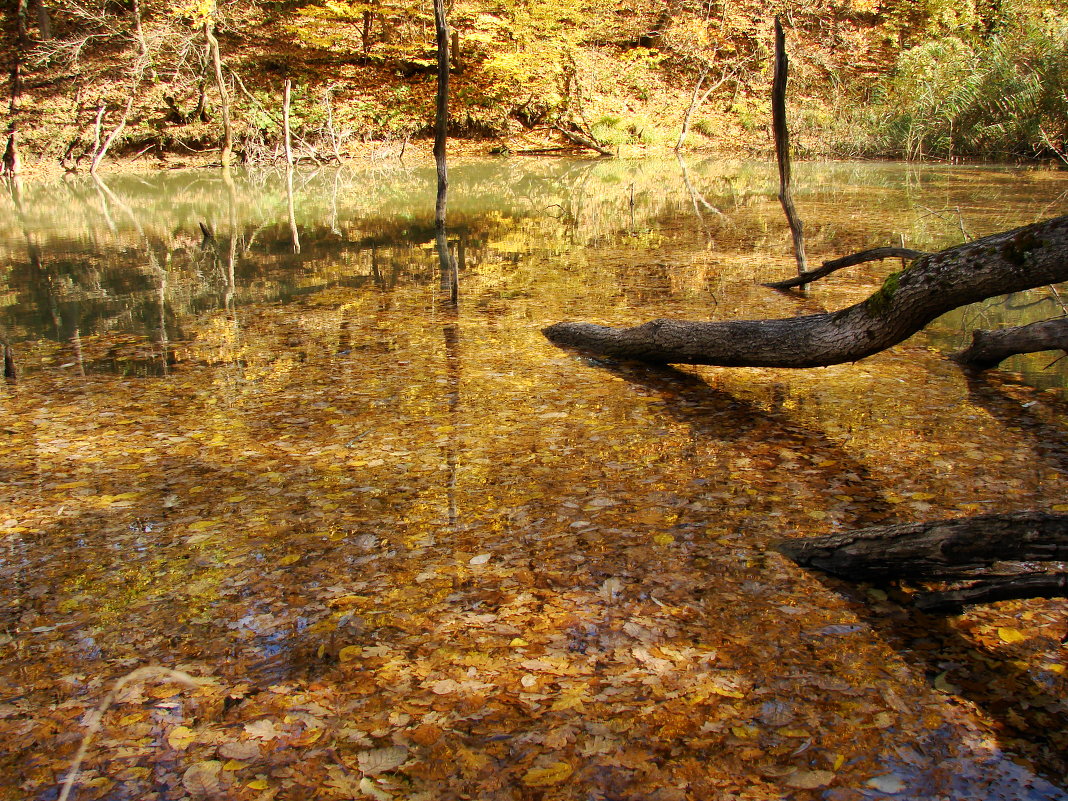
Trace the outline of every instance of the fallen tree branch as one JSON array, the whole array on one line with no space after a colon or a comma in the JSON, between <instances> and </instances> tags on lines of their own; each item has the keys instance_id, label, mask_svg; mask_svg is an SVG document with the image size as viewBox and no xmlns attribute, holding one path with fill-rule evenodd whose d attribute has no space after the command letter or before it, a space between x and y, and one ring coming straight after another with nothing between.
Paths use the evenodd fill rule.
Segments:
<instances>
[{"instance_id":1,"label":"fallen tree branch","mask_svg":"<svg viewBox=\"0 0 1068 801\"><path fill-rule=\"evenodd\" d=\"M1068 215L1000 233L918 258L906 270L888 276L881 289L862 302L837 312L774 320L701 322L661 320L623 329L578 322L557 323L542 331L552 342L619 358L657 363L802 368L857 361L901 342L949 310L991 297L1068 280Z\"/></svg>"},{"instance_id":2,"label":"fallen tree branch","mask_svg":"<svg viewBox=\"0 0 1068 801\"><path fill-rule=\"evenodd\" d=\"M593 150L603 157L614 157L615 153L596 142L590 138L575 132L569 131L558 125L551 126L573 143L582 147Z\"/></svg>"},{"instance_id":3,"label":"fallen tree branch","mask_svg":"<svg viewBox=\"0 0 1068 801\"><path fill-rule=\"evenodd\" d=\"M890 246L871 249L823 262L820 268L802 273L792 278L781 281L765 283L764 286L775 289L784 290L811 283L844 268L872 261L890 258L902 258L910 261L929 254L923 251L919 251L907 248Z\"/></svg>"},{"instance_id":4,"label":"fallen tree branch","mask_svg":"<svg viewBox=\"0 0 1068 801\"><path fill-rule=\"evenodd\" d=\"M119 693L127 684L155 678L170 680L192 689L196 689L206 683L206 680L195 678L184 672L157 666L146 666L134 670L117 680L109 692L94 711L88 716L86 729L58 797L58 801L67 801L80 772L81 766L92 740L101 727L103 716L114 702Z\"/></svg>"},{"instance_id":5,"label":"fallen tree branch","mask_svg":"<svg viewBox=\"0 0 1068 801\"><path fill-rule=\"evenodd\" d=\"M1068 516L1034 511L1013 513L981 515L967 518L873 527L820 537L785 540L774 545L776 549L800 565L812 567L851 580L945 580L975 578L988 579L980 573L1004 562L1051 561L1068 560ZM1016 574L994 578L1020 578Z\"/></svg>"},{"instance_id":6,"label":"fallen tree branch","mask_svg":"<svg viewBox=\"0 0 1068 801\"><path fill-rule=\"evenodd\" d=\"M974 330L972 344L966 349L951 356L953 360L968 368L980 371L995 367L1009 356L1046 350L1059 350L1068 352L1068 316L1054 319L994 330Z\"/></svg>"},{"instance_id":7,"label":"fallen tree branch","mask_svg":"<svg viewBox=\"0 0 1068 801\"><path fill-rule=\"evenodd\" d=\"M915 601L916 607L923 611L940 614L960 614L966 605L1027 598L1049 598L1068 597L1068 572L1037 573L980 580L966 587L946 591L925 593L918 596Z\"/></svg>"}]
</instances>

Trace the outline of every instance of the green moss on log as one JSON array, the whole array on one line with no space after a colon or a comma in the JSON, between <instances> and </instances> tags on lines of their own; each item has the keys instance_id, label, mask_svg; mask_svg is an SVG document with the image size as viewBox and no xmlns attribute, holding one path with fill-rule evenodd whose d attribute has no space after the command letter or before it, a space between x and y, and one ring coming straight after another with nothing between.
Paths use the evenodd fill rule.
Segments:
<instances>
[{"instance_id":1,"label":"green moss on log","mask_svg":"<svg viewBox=\"0 0 1068 801\"><path fill-rule=\"evenodd\" d=\"M880 289L869 298L866 302L868 309L875 314L881 314L888 306L898 288L901 276L904 270L892 273L886 277L883 284Z\"/></svg>"}]
</instances>

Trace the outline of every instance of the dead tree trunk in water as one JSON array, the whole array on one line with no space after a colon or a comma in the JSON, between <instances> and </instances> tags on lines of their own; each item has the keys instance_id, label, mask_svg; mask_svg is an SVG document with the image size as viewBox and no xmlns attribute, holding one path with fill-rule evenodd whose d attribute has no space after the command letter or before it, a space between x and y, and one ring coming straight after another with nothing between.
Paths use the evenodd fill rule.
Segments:
<instances>
[{"instance_id":1,"label":"dead tree trunk in water","mask_svg":"<svg viewBox=\"0 0 1068 801\"><path fill-rule=\"evenodd\" d=\"M1068 595L1068 574L1055 565L1068 559L1068 516L1033 512L985 515L960 519L874 527L814 538L786 540L777 544L776 549L802 566L812 567L851 580L874 581L968 581L968 585L922 595L917 603L927 611L957 611L964 604L1029 597L1059 597ZM1051 563L1047 570L1034 563Z\"/></svg>"},{"instance_id":2,"label":"dead tree trunk in water","mask_svg":"<svg viewBox=\"0 0 1068 801\"><path fill-rule=\"evenodd\" d=\"M772 95L772 122L780 180L779 200L784 210L791 231L799 276L807 271L803 234L803 224L797 214L792 198L789 136L786 118L786 107L785 102L788 77L788 59L785 49L785 37L780 20L777 16L774 21L775 59Z\"/></svg>"},{"instance_id":3,"label":"dead tree trunk in water","mask_svg":"<svg viewBox=\"0 0 1068 801\"><path fill-rule=\"evenodd\" d=\"M1068 280L1068 215L990 236L918 258L905 270L887 277L882 288L865 301L837 312L774 320L699 322L657 320L625 330L585 323L558 323L542 331L553 343L579 348L614 357L655 363L802 368L856 361L899 343L948 310L988 298Z\"/></svg>"}]
</instances>

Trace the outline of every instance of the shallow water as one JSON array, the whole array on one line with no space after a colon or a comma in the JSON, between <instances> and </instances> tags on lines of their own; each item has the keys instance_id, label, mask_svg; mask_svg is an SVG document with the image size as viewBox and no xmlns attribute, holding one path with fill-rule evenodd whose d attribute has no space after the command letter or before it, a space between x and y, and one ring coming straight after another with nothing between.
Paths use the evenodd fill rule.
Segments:
<instances>
[{"instance_id":1,"label":"shallow water","mask_svg":"<svg viewBox=\"0 0 1068 801\"><path fill-rule=\"evenodd\" d=\"M118 699L86 764L85 797L180 797L192 768L208 763L227 797L353 797L464 798L1063 798L1066 769L1064 601L1003 602L945 622L912 613L904 597L815 577L767 549L775 540L873 524L1032 508L1062 510L1068 476L1063 365L1037 355L1010 365L1024 380L966 378L940 352L963 344L970 329L1059 314L1057 298L1045 290L956 312L909 342L860 363L816 370L655 370L605 362L552 348L539 329L564 318L626 325L665 315L707 320L789 315L845 306L868 295L896 265L871 264L840 273L795 298L758 286L794 272L772 168L744 163L497 161L453 166L449 237L459 265L459 305L447 303L433 243L433 171L398 167L284 176L186 172L28 185L0 214L0 255L6 267L0 332L13 343L21 380L0 388L6 451L3 464L0 744L4 797L54 797L86 716L116 677L153 662L215 680L193 696L147 686ZM889 243L929 250L1067 211L1068 175L997 168L840 164L799 166L797 197L813 262Z\"/></svg>"}]
</instances>

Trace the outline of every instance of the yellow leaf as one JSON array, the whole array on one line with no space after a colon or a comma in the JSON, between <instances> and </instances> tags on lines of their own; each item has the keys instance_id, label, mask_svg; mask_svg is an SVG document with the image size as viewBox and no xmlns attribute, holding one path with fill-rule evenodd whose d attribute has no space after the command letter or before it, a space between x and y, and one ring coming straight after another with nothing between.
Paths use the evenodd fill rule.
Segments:
<instances>
[{"instance_id":1,"label":"yellow leaf","mask_svg":"<svg viewBox=\"0 0 1068 801\"><path fill-rule=\"evenodd\" d=\"M915 500L919 500L923 501L935 499L937 497L935 494L927 492L913 492L910 497Z\"/></svg>"},{"instance_id":2,"label":"yellow leaf","mask_svg":"<svg viewBox=\"0 0 1068 801\"><path fill-rule=\"evenodd\" d=\"M232 772L241 770L247 767L251 763L231 759L222 765L222 770Z\"/></svg>"},{"instance_id":3,"label":"yellow leaf","mask_svg":"<svg viewBox=\"0 0 1068 801\"><path fill-rule=\"evenodd\" d=\"M301 556L300 554L292 554L285 556L278 560L278 564L281 566L286 566L294 563L300 560Z\"/></svg>"},{"instance_id":4,"label":"yellow leaf","mask_svg":"<svg viewBox=\"0 0 1068 801\"><path fill-rule=\"evenodd\" d=\"M1061 513L1068 512L1068 504L1054 504L1051 508L1053 512Z\"/></svg>"},{"instance_id":5,"label":"yellow leaf","mask_svg":"<svg viewBox=\"0 0 1068 801\"><path fill-rule=\"evenodd\" d=\"M345 663L353 661L359 657L363 650L361 646L355 645L350 645L341 649L338 654L338 658L340 662Z\"/></svg>"},{"instance_id":6,"label":"yellow leaf","mask_svg":"<svg viewBox=\"0 0 1068 801\"><path fill-rule=\"evenodd\" d=\"M243 494L236 494L230 496L226 498L226 502L237 503L243 501L247 496Z\"/></svg>"},{"instance_id":7,"label":"yellow leaf","mask_svg":"<svg viewBox=\"0 0 1068 801\"><path fill-rule=\"evenodd\" d=\"M176 750L183 750L191 743L195 740L196 735L192 730L182 724L174 728L168 733L167 738L168 743Z\"/></svg>"},{"instance_id":8,"label":"yellow leaf","mask_svg":"<svg viewBox=\"0 0 1068 801\"><path fill-rule=\"evenodd\" d=\"M1042 665L1044 669L1059 675L1063 675L1066 670L1065 664L1053 663L1046 663Z\"/></svg>"},{"instance_id":9,"label":"yellow leaf","mask_svg":"<svg viewBox=\"0 0 1068 801\"><path fill-rule=\"evenodd\" d=\"M675 539L672 535L665 533L658 533L653 538L654 543L661 546L665 546L669 545L675 541Z\"/></svg>"},{"instance_id":10,"label":"yellow leaf","mask_svg":"<svg viewBox=\"0 0 1068 801\"><path fill-rule=\"evenodd\" d=\"M750 739L756 737L759 731L757 727L753 725L747 725L745 726L737 726L731 727L731 731L734 736L740 739Z\"/></svg>"},{"instance_id":11,"label":"yellow leaf","mask_svg":"<svg viewBox=\"0 0 1068 801\"><path fill-rule=\"evenodd\" d=\"M529 787L543 787L558 784L568 779L573 774L573 769L570 764L560 761L541 768L532 768L522 778L523 784Z\"/></svg>"},{"instance_id":12,"label":"yellow leaf","mask_svg":"<svg viewBox=\"0 0 1068 801\"><path fill-rule=\"evenodd\" d=\"M509 643L510 647L520 648L529 646L529 642L522 638L516 637Z\"/></svg>"},{"instance_id":13,"label":"yellow leaf","mask_svg":"<svg viewBox=\"0 0 1068 801\"><path fill-rule=\"evenodd\" d=\"M190 531L201 531L216 526L218 522L211 520L200 520L193 523L188 527Z\"/></svg>"},{"instance_id":14,"label":"yellow leaf","mask_svg":"<svg viewBox=\"0 0 1068 801\"><path fill-rule=\"evenodd\" d=\"M999 637L1003 642L1011 644L1021 642L1027 639L1025 635L1017 629L1009 627L999 627L997 631Z\"/></svg>"},{"instance_id":15,"label":"yellow leaf","mask_svg":"<svg viewBox=\"0 0 1068 801\"><path fill-rule=\"evenodd\" d=\"M257 778L245 784L247 788L255 790L266 790L268 787L268 783L265 778Z\"/></svg>"}]
</instances>

